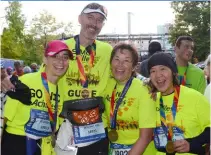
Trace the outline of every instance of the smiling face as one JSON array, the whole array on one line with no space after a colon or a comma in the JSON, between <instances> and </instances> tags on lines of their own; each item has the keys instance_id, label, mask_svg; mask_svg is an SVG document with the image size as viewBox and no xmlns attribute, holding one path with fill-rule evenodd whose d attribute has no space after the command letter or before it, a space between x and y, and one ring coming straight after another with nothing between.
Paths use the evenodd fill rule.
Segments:
<instances>
[{"instance_id":1,"label":"smiling face","mask_svg":"<svg viewBox=\"0 0 211 155\"><path fill-rule=\"evenodd\" d=\"M69 63L69 51L62 51L57 54L53 56L48 56L44 58L44 62L48 71L50 72L52 76L57 76L59 77L63 75L66 71L68 67Z\"/></svg>"},{"instance_id":2,"label":"smiling face","mask_svg":"<svg viewBox=\"0 0 211 155\"><path fill-rule=\"evenodd\" d=\"M126 49L118 49L115 53L115 54L112 59L111 64L112 69L112 73L114 77L119 83L124 84L128 81L131 76L133 71L135 70L135 66L133 66L133 60L132 55L130 51Z\"/></svg>"},{"instance_id":3,"label":"smiling face","mask_svg":"<svg viewBox=\"0 0 211 155\"><path fill-rule=\"evenodd\" d=\"M173 80L172 71L168 67L161 65L155 65L157 66L153 66L150 70L150 78L152 83L162 95L167 95L173 92L174 91Z\"/></svg>"},{"instance_id":4,"label":"smiling face","mask_svg":"<svg viewBox=\"0 0 211 155\"><path fill-rule=\"evenodd\" d=\"M92 40L96 39L97 35L99 34L104 24L105 19L104 16L99 13L90 13L86 14L83 14L79 15L79 22L81 25L81 34L86 38L90 40Z\"/></svg>"}]
</instances>

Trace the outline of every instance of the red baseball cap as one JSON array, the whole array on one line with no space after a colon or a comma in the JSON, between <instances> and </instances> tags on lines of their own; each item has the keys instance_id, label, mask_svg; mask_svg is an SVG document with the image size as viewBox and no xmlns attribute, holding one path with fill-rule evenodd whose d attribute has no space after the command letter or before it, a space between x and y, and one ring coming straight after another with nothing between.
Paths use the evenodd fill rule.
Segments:
<instances>
[{"instance_id":1,"label":"red baseball cap","mask_svg":"<svg viewBox=\"0 0 211 155\"><path fill-rule=\"evenodd\" d=\"M45 56L53 56L63 51L68 51L70 56L70 60L71 59L73 58L73 54L72 53L68 47L63 41L59 40L52 40L54 41L50 41L47 45L45 51Z\"/></svg>"}]
</instances>

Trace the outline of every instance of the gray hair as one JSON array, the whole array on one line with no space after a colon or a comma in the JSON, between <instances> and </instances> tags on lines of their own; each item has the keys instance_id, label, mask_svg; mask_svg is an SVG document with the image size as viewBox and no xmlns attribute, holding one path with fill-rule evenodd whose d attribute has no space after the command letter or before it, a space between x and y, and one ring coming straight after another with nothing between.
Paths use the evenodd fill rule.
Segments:
<instances>
[{"instance_id":1,"label":"gray hair","mask_svg":"<svg viewBox=\"0 0 211 155\"><path fill-rule=\"evenodd\" d=\"M24 74L31 73L32 72L30 67L29 66L25 66L23 69Z\"/></svg>"}]
</instances>

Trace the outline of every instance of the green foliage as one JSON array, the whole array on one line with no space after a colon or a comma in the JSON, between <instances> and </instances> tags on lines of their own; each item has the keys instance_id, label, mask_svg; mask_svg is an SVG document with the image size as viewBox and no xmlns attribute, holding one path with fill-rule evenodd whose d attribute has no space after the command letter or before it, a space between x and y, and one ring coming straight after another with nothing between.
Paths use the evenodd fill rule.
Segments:
<instances>
[{"instance_id":1,"label":"green foliage","mask_svg":"<svg viewBox=\"0 0 211 155\"><path fill-rule=\"evenodd\" d=\"M175 16L175 24L170 29L170 39L169 41L174 45L176 41L177 37L181 36L182 35L188 35L192 37L193 37L195 44L195 49L194 54L199 60L203 60L206 58L210 51L210 2L208 1L199 2L193 1L173 1L175 2L171 2L171 6L174 10Z\"/></svg>"},{"instance_id":2,"label":"green foliage","mask_svg":"<svg viewBox=\"0 0 211 155\"><path fill-rule=\"evenodd\" d=\"M44 47L46 46L47 42L51 41L49 40L58 39L55 37L57 37L56 35L61 28L63 27L63 23L57 23L55 17L54 17L49 13L45 10L38 15L40 16L35 16L32 20L31 26L32 25L30 32L35 36L35 37L40 39L40 42L43 46Z\"/></svg>"},{"instance_id":3,"label":"green foliage","mask_svg":"<svg viewBox=\"0 0 211 155\"><path fill-rule=\"evenodd\" d=\"M5 19L7 20L8 27L4 29L1 38L1 57L4 58L15 59L19 59L24 60L25 65L29 65L33 62L40 64L42 63L42 58L45 46L50 41L56 39L61 38L64 33L68 35L72 34L72 26L71 22L66 25L61 22L59 24L56 20L55 17L46 11L41 12L38 16L35 16L31 22L32 23L26 27L31 30L28 31L30 32L26 32L25 18L21 11L21 7L22 7L20 2L14 1L16 2L9 2L9 6L5 9L6 13Z\"/></svg>"},{"instance_id":4,"label":"green foliage","mask_svg":"<svg viewBox=\"0 0 211 155\"><path fill-rule=\"evenodd\" d=\"M3 34L1 40L1 57L6 58L18 59L23 55L25 54L24 41L24 32L23 34L24 29L25 19L23 15L21 13L21 4L18 2L9 2L9 6L5 9L6 13L6 19L8 24L8 28L6 28L3 30Z\"/></svg>"}]
</instances>

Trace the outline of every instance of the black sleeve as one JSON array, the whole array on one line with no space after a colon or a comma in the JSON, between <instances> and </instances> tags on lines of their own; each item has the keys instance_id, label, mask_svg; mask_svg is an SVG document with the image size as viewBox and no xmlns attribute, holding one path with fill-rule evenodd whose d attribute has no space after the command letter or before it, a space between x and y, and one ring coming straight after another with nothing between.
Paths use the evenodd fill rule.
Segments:
<instances>
[{"instance_id":1,"label":"black sleeve","mask_svg":"<svg viewBox=\"0 0 211 155\"><path fill-rule=\"evenodd\" d=\"M186 139L189 142L190 146L190 152L188 153L193 153L201 155L204 155L205 153L205 147L202 145L209 144L210 142L210 127L207 127L201 134L195 137Z\"/></svg>"},{"instance_id":2,"label":"black sleeve","mask_svg":"<svg viewBox=\"0 0 211 155\"><path fill-rule=\"evenodd\" d=\"M140 74L145 77L149 78L148 67L148 60L149 59L145 60L140 64Z\"/></svg>"},{"instance_id":3,"label":"black sleeve","mask_svg":"<svg viewBox=\"0 0 211 155\"><path fill-rule=\"evenodd\" d=\"M10 79L11 83L15 86L15 91L8 91L6 94L13 99L15 99L26 105L30 105L31 103L31 93L30 88L19 80L18 81L18 77L16 76L12 76Z\"/></svg>"}]
</instances>

